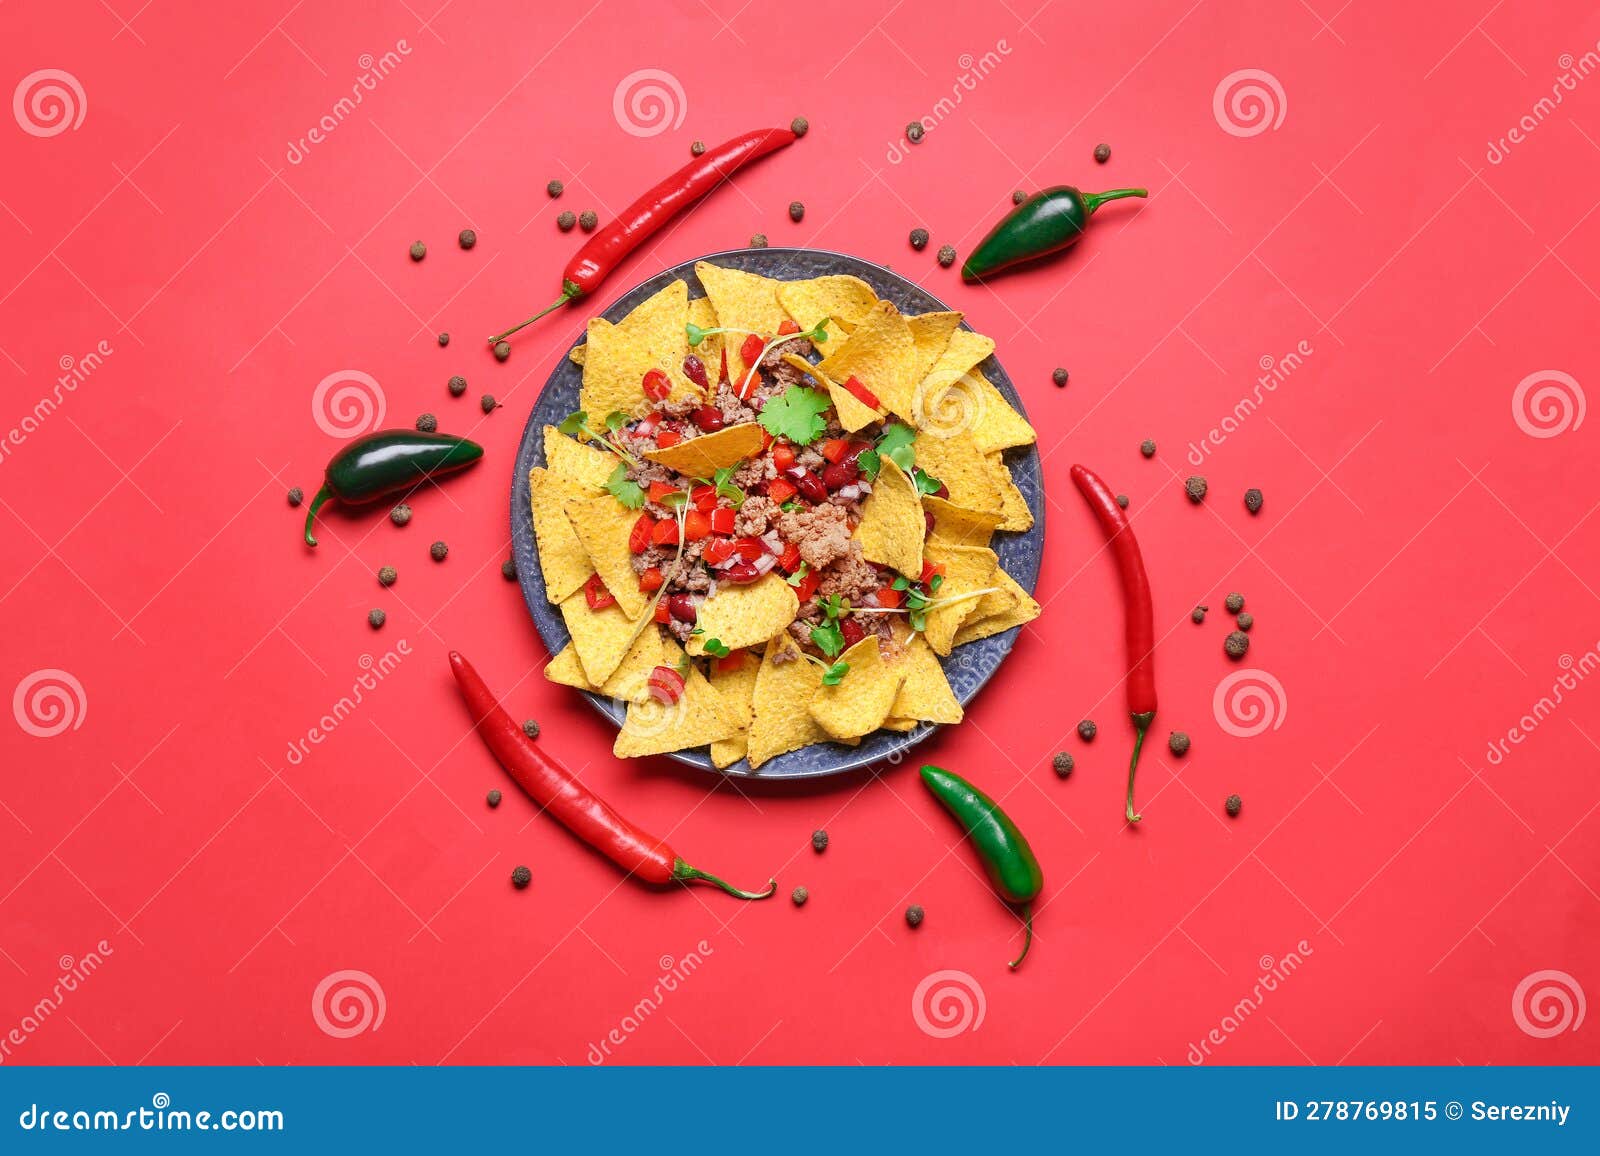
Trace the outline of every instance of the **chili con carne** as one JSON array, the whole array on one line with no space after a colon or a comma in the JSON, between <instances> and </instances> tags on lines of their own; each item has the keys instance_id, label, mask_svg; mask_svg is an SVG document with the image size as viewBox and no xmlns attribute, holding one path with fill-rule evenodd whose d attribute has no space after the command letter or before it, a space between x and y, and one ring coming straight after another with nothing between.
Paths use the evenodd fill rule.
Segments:
<instances>
[{"instance_id":1,"label":"chili con carne","mask_svg":"<svg viewBox=\"0 0 1600 1156\"><path fill-rule=\"evenodd\" d=\"M326 468L324 484L312 500L305 524L304 540L310 547L318 544L311 530L319 509L331 498L350 504L365 503L411 489L425 480L458 472L482 458L483 447L467 439L447 435L406 430L375 431L352 442L332 458Z\"/></svg>"}]
</instances>

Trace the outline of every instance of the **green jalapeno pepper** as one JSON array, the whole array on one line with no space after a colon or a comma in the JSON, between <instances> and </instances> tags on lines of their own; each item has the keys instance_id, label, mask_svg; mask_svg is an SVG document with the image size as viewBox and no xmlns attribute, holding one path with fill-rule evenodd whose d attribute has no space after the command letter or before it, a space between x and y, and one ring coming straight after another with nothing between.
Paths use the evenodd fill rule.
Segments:
<instances>
[{"instance_id":1,"label":"green jalapeno pepper","mask_svg":"<svg viewBox=\"0 0 1600 1156\"><path fill-rule=\"evenodd\" d=\"M1055 186L1041 191L1026 199L997 224L980 242L962 267L962 279L970 283L1024 262L1061 251L1077 243L1096 209L1105 202L1128 197L1145 198L1148 194L1144 188L1118 189L1100 193L1085 194L1073 186Z\"/></svg>"},{"instance_id":2,"label":"green jalapeno pepper","mask_svg":"<svg viewBox=\"0 0 1600 1156\"><path fill-rule=\"evenodd\" d=\"M992 885L1007 902L1022 905L1026 926L1026 936L1022 953L1008 965L1015 969L1027 955L1032 939L1032 902L1042 889L1042 870L1026 839L1008 815L985 794L956 774L934 765L924 765L919 772L924 783L945 808L962 824L979 853Z\"/></svg>"},{"instance_id":3,"label":"green jalapeno pepper","mask_svg":"<svg viewBox=\"0 0 1600 1156\"><path fill-rule=\"evenodd\" d=\"M427 434L406 430L387 430L368 434L350 443L331 459L326 469L324 484L312 500L305 524L304 539L310 547L318 544L311 530L318 511L330 498L351 504L365 503L408 490L428 479L452 474L476 462L484 454L481 446L469 440L442 434Z\"/></svg>"}]
</instances>

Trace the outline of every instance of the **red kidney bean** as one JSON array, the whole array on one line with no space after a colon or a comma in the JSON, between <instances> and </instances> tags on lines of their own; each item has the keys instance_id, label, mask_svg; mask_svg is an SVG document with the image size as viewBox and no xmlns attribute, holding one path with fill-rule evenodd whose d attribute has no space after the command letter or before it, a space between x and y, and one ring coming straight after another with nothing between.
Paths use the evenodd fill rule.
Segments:
<instances>
[{"instance_id":1,"label":"red kidney bean","mask_svg":"<svg viewBox=\"0 0 1600 1156\"><path fill-rule=\"evenodd\" d=\"M691 416L697 427L707 433L719 431L725 426L724 416L720 410L710 405L698 407Z\"/></svg>"},{"instance_id":2,"label":"red kidney bean","mask_svg":"<svg viewBox=\"0 0 1600 1156\"><path fill-rule=\"evenodd\" d=\"M854 483L859 478L859 469L853 464L847 464L848 458L838 463L830 463L823 469L822 480L826 488L831 491L836 491Z\"/></svg>"},{"instance_id":3,"label":"red kidney bean","mask_svg":"<svg viewBox=\"0 0 1600 1156\"><path fill-rule=\"evenodd\" d=\"M814 503L819 503L827 501L828 491L822 480L814 473L808 470L796 468L792 473L793 481L799 493L808 500Z\"/></svg>"},{"instance_id":4,"label":"red kidney bean","mask_svg":"<svg viewBox=\"0 0 1600 1156\"><path fill-rule=\"evenodd\" d=\"M741 561L728 566L720 572L720 581L736 584L745 584L753 582L759 579L763 573L754 563Z\"/></svg>"},{"instance_id":5,"label":"red kidney bean","mask_svg":"<svg viewBox=\"0 0 1600 1156\"><path fill-rule=\"evenodd\" d=\"M925 522L925 533L929 535L933 533L935 525L935 519L933 514L926 511L924 512Z\"/></svg>"},{"instance_id":6,"label":"red kidney bean","mask_svg":"<svg viewBox=\"0 0 1600 1156\"><path fill-rule=\"evenodd\" d=\"M682 368L684 373L689 379L702 388L709 388L707 372L701 360L695 354L688 354L683 361Z\"/></svg>"},{"instance_id":7,"label":"red kidney bean","mask_svg":"<svg viewBox=\"0 0 1600 1156\"><path fill-rule=\"evenodd\" d=\"M697 607L692 596L684 593L670 595L669 602L669 612L673 618L686 623L695 623L697 616Z\"/></svg>"}]
</instances>

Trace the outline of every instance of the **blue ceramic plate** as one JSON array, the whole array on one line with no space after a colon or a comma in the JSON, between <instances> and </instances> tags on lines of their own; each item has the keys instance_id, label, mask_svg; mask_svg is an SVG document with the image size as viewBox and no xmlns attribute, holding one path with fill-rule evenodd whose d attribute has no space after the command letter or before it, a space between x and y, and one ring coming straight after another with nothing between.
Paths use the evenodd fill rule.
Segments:
<instances>
[{"instance_id":1,"label":"blue ceramic plate","mask_svg":"<svg viewBox=\"0 0 1600 1156\"><path fill-rule=\"evenodd\" d=\"M537 629L551 655L559 652L570 640L558 608L547 601L533 533L528 475L533 467L545 465L542 430L577 409L583 371L564 355L552 372L529 417L514 466L510 508L513 549L522 591ZM949 307L915 284L882 267L846 254L806 249L740 249L711 255L703 260L787 281L841 273L859 277L906 315L945 310ZM743 760L720 773L777 780L834 775L875 762L916 745L935 728L929 723L908 732L876 731L854 747L822 742L772 759L755 772ZM1045 518L1040 463L1035 446L1006 451L1006 460L1035 520L1028 533L998 533L994 543L1002 567L1027 591L1035 590L1043 547ZM965 706L991 677L1012 648L1018 627L956 649L942 664L956 697ZM688 282L691 298L703 295L691 261L652 277L622 297L601 315L614 323L674 279ZM1020 413L1026 413L1014 385L993 356L978 367ZM596 709L620 728L625 706L602 696L586 694ZM671 756L679 761L708 770L713 769L707 752L695 749Z\"/></svg>"}]
</instances>

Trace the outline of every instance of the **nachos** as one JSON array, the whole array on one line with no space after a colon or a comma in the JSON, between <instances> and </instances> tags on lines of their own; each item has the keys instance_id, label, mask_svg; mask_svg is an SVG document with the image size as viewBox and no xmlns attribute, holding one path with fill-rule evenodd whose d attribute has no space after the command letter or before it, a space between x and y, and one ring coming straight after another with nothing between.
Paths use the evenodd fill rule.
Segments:
<instances>
[{"instance_id":1,"label":"nachos","mask_svg":"<svg viewBox=\"0 0 1600 1156\"><path fill-rule=\"evenodd\" d=\"M695 272L707 295L691 302L685 281L674 281L614 324L595 318L573 359L584 367L580 409L544 432L546 461L530 475L535 533L549 599L559 604L572 641L547 667L547 678L629 703L614 750L624 756L708 746L718 768L746 758L753 770L775 756L819 741L854 744L877 729L961 721L962 713L938 660L955 647L1028 622L1041 608L998 564L993 537L1030 528L1033 520L1005 461L1005 451L1034 442L1034 431L978 369L994 342L961 327L959 312L905 316L854 276L781 281L701 262Z\"/></svg>"}]
</instances>

